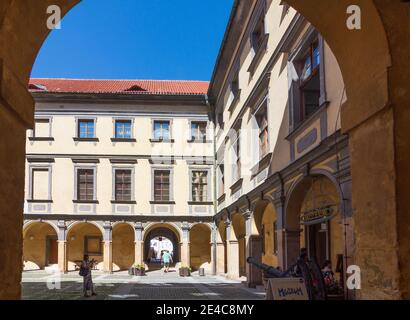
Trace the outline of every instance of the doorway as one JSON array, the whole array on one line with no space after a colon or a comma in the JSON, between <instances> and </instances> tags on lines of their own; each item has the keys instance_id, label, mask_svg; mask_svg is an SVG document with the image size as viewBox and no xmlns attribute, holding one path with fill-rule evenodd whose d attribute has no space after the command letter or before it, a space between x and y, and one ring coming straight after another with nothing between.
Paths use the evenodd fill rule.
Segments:
<instances>
[{"instance_id":1,"label":"doorway","mask_svg":"<svg viewBox=\"0 0 410 320\"><path fill-rule=\"evenodd\" d=\"M46 239L46 260L45 264L46 266L53 265L58 263L58 240L56 236L47 236Z\"/></svg>"},{"instance_id":2,"label":"doorway","mask_svg":"<svg viewBox=\"0 0 410 320\"><path fill-rule=\"evenodd\" d=\"M320 266L327 260L329 259L329 236L328 231L329 229L327 221L326 223L320 223L307 226L307 239L308 253L310 258L315 258Z\"/></svg>"}]
</instances>

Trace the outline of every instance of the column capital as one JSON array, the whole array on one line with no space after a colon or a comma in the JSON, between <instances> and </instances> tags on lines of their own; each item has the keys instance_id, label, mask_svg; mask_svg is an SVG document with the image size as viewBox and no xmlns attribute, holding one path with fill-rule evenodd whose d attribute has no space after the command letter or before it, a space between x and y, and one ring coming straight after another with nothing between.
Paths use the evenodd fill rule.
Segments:
<instances>
[{"instance_id":1,"label":"column capital","mask_svg":"<svg viewBox=\"0 0 410 320\"><path fill-rule=\"evenodd\" d=\"M103 227L106 231L108 229L112 229L112 223L110 221L106 221L103 223Z\"/></svg>"},{"instance_id":2,"label":"column capital","mask_svg":"<svg viewBox=\"0 0 410 320\"><path fill-rule=\"evenodd\" d=\"M144 228L143 223L139 222L136 222L134 225L135 230L142 231Z\"/></svg>"},{"instance_id":3,"label":"column capital","mask_svg":"<svg viewBox=\"0 0 410 320\"><path fill-rule=\"evenodd\" d=\"M189 223L187 222L183 222L181 225L181 229L184 231L189 231L191 229Z\"/></svg>"}]
</instances>

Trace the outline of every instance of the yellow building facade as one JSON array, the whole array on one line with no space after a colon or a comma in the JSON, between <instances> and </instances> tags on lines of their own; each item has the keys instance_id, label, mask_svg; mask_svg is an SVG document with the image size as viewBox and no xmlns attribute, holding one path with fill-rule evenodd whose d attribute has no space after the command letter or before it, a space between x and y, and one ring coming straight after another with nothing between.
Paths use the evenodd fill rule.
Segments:
<instances>
[{"instance_id":1,"label":"yellow building facade","mask_svg":"<svg viewBox=\"0 0 410 320\"><path fill-rule=\"evenodd\" d=\"M176 265L192 266L195 270L201 267L212 273L212 221L214 213L213 202L213 126L209 119L210 108L204 96L209 83L145 81L105 81L32 79L30 86L36 105L35 128L27 132L26 167L26 190L23 258L25 270L39 269L56 264L64 272L75 270L85 253L98 262L97 268L109 272L128 269L135 264L145 264L151 268L148 255L153 239L171 241Z\"/></svg>"}]
</instances>

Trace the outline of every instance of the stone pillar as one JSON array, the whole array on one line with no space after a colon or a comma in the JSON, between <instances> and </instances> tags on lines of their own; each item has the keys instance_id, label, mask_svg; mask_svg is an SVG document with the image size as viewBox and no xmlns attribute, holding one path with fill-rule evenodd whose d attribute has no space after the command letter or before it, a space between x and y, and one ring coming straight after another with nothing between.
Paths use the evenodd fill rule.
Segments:
<instances>
[{"instance_id":1,"label":"stone pillar","mask_svg":"<svg viewBox=\"0 0 410 320\"><path fill-rule=\"evenodd\" d=\"M104 226L104 240L103 261L103 271L108 273L112 273L113 271L113 263L112 242L112 226L110 222L105 222L103 228Z\"/></svg>"},{"instance_id":2,"label":"stone pillar","mask_svg":"<svg viewBox=\"0 0 410 320\"><path fill-rule=\"evenodd\" d=\"M68 271L67 249L66 229L66 225L65 221L58 221L58 263L59 271L65 273L69 272Z\"/></svg>"},{"instance_id":3,"label":"stone pillar","mask_svg":"<svg viewBox=\"0 0 410 320\"><path fill-rule=\"evenodd\" d=\"M182 225L181 254L181 261L182 265L186 266L190 266L190 250L189 235L190 227L188 223L186 222L185 221Z\"/></svg>"},{"instance_id":4,"label":"stone pillar","mask_svg":"<svg viewBox=\"0 0 410 320\"><path fill-rule=\"evenodd\" d=\"M225 243L221 242L217 242L216 245L216 274L225 274Z\"/></svg>"},{"instance_id":5,"label":"stone pillar","mask_svg":"<svg viewBox=\"0 0 410 320\"><path fill-rule=\"evenodd\" d=\"M134 263L137 264L142 264L143 262L144 256L143 247L143 236L142 238L143 227L142 223L136 223L134 227L135 229L135 254Z\"/></svg>"},{"instance_id":6,"label":"stone pillar","mask_svg":"<svg viewBox=\"0 0 410 320\"><path fill-rule=\"evenodd\" d=\"M212 275L216 275L217 271L217 241L217 229L215 225L213 225L212 229L210 246L211 248L211 273Z\"/></svg>"},{"instance_id":7,"label":"stone pillar","mask_svg":"<svg viewBox=\"0 0 410 320\"><path fill-rule=\"evenodd\" d=\"M227 221L226 223L227 247L227 255L228 273L228 277L233 279L237 279L240 277L239 262L239 243L237 239L233 237L232 232L233 232L232 227L231 221Z\"/></svg>"},{"instance_id":8,"label":"stone pillar","mask_svg":"<svg viewBox=\"0 0 410 320\"><path fill-rule=\"evenodd\" d=\"M284 209L285 197L280 197L273 202L277 215L277 230L273 230L276 231L277 235L278 255L278 266L283 270L287 269L286 268L286 240L285 225L284 216L285 218Z\"/></svg>"},{"instance_id":9,"label":"stone pillar","mask_svg":"<svg viewBox=\"0 0 410 320\"><path fill-rule=\"evenodd\" d=\"M26 129L33 128L34 110L34 104L33 99L27 90L26 84L22 84L4 61L0 58L0 132L1 136L0 151L0 161L1 165L0 176L0 204L1 208L0 217L1 224L0 233L0 255L2 263L0 270L0 299L20 299L21 291L21 275L23 268L22 250L23 246L22 230L23 224L25 172L25 159Z\"/></svg>"},{"instance_id":10,"label":"stone pillar","mask_svg":"<svg viewBox=\"0 0 410 320\"><path fill-rule=\"evenodd\" d=\"M262 239L263 239L260 235L256 234L256 230L253 230L254 220L254 216L251 211L247 211L244 215L245 219L246 234L245 238L246 252L245 259L246 263L246 267L247 283L248 287L254 288L258 285L262 285L262 272L252 264L247 263L247 258L251 257L255 259L260 262L262 262Z\"/></svg>"}]
</instances>

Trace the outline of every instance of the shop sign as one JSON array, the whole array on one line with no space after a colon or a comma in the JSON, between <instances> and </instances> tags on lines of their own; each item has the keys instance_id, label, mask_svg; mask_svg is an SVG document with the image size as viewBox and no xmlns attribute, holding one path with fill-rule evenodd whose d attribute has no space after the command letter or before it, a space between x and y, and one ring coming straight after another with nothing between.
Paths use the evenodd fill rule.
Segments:
<instances>
[{"instance_id":1,"label":"shop sign","mask_svg":"<svg viewBox=\"0 0 410 320\"><path fill-rule=\"evenodd\" d=\"M335 211L336 205L329 205L327 206L326 206L314 209L308 211L302 212L300 216L300 220L301 224L308 225L316 224L326 222L330 220L334 217L336 210Z\"/></svg>"},{"instance_id":2,"label":"shop sign","mask_svg":"<svg viewBox=\"0 0 410 320\"><path fill-rule=\"evenodd\" d=\"M305 282L303 278L275 278L273 279L269 279L267 285L267 291L266 300L309 300L309 297L307 291Z\"/></svg>"}]
</instances>

